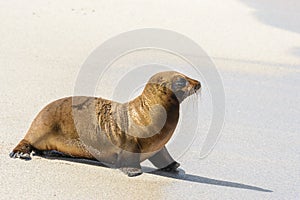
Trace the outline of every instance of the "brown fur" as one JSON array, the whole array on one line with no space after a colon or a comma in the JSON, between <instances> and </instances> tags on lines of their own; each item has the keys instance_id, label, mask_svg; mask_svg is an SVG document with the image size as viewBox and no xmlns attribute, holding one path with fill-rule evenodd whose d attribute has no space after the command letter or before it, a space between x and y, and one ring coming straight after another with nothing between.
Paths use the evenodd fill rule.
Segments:
<instances>
[{"instance_id":1,"label":"brown fur","mask_svg":"<svg viewBox=\"0 0 300 200\"><path fill-rule=\"evenodd\" d=\"M92 97L71 97L60 99L51 103L41 110L32 123L28 131L23 140L13 149L12 156L18 154L29 154L34 150L44 151L45 150L55 150L71 156L92 159L96 158L101 161L117 166L125 151L135 153L146 153L144 157L140 156L139 161L149 158L164 147L171 137L176 127L179 117L179 105L186 97L194 93L200 88L200 83L177 72L162 72L155 75L150 79L141 95L131 101L123 104L105 99ZM158 105L165 110L166 118L164 124L160 127L159 122L164 120L161 110L152 109L154 105ZM180 78L184 78L189 84L176 88ZM128 154L123 159L128 160Z\"/></svg>"}]
</instances>

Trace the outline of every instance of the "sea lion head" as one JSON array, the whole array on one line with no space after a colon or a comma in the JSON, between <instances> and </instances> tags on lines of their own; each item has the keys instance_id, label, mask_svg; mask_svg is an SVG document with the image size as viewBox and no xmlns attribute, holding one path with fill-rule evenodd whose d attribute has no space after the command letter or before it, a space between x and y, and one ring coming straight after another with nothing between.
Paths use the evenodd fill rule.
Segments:
<instances>
[{"instance_id":1,"label":"sea lion head","mask_svg":"<svg viewBox=\"0 0 300 200\"><path fill-rule=\"evenodd\" d=\"M196 93L201 87L201 86L200 82L191 78L190 78L183 74L176 71L164 71L166 72L162 72L158 73L151 77L148 83L156 84L159 85L162 90L168 89L170 91L174 94L180 103L186 98L191 95Z\"/></svg>"}]
</instances>

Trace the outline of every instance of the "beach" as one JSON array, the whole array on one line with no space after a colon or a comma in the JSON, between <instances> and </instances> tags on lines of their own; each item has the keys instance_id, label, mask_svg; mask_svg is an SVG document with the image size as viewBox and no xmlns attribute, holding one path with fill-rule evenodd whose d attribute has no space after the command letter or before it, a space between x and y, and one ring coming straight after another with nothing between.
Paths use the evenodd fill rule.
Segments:
<instances>
[{"instance_id":1,"label":"beach","mask_svg":"<svg viewBox=\"0 0 300 200\"><path fill-rule=\"evenodd\" d=\"M282 0L268 1L233 0L195 1L139 1L135 0L91 1L70 0L56 1L40 1L0 0L0 70L0 166L2 172L0 176L0 199L185 199L299 199L300 175L300 92L300 3L295 0L286 2ZM221 77L225 94L225 118L223 128L217 143L211 153L205 158L201 159L199 155L203 141L203 136L196 137L185 153L177 159L181 166L177 175L159 172L147 172L137 177L129 178L117 170L99 166L92 162L88 163L65 159L46 159L34 155L30 161L9 158L9 153L24 136L35 116L47 104L57 99L73 95L77 77L82 65L90 54L105 41L121 33L141 28L155 28L175 31L191 39L202 47L214 64ZM113 77L108 77L107 86L99 89L98 94L107 98ZM201 127L205 128L209 127L209 120L204 119ZM148 163L142 164L146 172L153 167ZM206 100L210 95L202 94L198 101ZM186 145L179 142L176 148L180 150ZM207 115L209 111L204 109Z\"/></svg>"}]
</instances>

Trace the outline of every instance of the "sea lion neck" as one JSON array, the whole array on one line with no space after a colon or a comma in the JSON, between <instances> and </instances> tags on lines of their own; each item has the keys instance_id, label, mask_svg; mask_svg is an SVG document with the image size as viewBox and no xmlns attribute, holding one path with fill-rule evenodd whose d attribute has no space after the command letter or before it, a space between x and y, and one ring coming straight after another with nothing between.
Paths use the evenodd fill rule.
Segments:
<instances>
[{"instance_id":1,"label":"sea lion neck","mask_svg":"<svg viewBox=\"0 0 300 200\"><path fill-rule=\"evenodd\" d=\"M156 151L161 149L168 141L171 137L175 129L179 119L179 106L180 104L175 95L171 90L158 84L148 83L140 96L129 102L127 107L129 119L128 118L129 124L128 132L131 134L137 133L138 138L138 142L141 148L141 153L147 153Z\"/></svg>"},{"instance_id":2,"label":"sea lion neck","mask_svg":"<svg viewBox=\"0 0 300 200\"><path fill-rule=\"evenodd\" d=\"M128 115L136 119L144 125L148 125L152 123L151 117L155 117L160 118L161 113L154 111L157 108L163 108L164 111L168 118L177 123L179 115L179 105L180 103L173 92L165 87L158 84L148 83L145 87L141 95L140 95L131 101L127 104ZM154 114L156 116L151 116Z\"/></svg>"},{"instance_id":3,"label":"sea lion neck","mask_svg":"<svg viewBox=\"0 0 300 200\"><path fill-rule=\"evenodd\" d=\"M178 107L180 103L177 98L175 94L170 89L165 86L159 84L153 83L148 83L145 87L142 93L138 98L140 98L146 106L158 104L164 106L166 110L169 110L170 107Z\"/></svg>"}]
</instances>

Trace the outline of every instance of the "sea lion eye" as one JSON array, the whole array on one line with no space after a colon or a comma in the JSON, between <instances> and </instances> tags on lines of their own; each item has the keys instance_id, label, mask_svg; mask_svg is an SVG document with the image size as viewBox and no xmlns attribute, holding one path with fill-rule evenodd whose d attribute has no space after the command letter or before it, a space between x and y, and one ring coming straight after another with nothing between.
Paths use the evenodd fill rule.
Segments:
<instances>
[{"instance_id":1,"label":"sea lion eye","mask_svg":"<svg viewBox=\"0 0 300 200\"><path fill-rule=\"evenodd\" d=\"M186 86L187 84L187 80L185 78L181 78L181 77L173 83L172 88L173 90L177 90L182 88Z\"/></svg>"},{"instance_id":2,"label":"sea lion eye","mask_svg":"<svg viewBox=\"0 0 300 200\"><path fill-rule=\"evenodd\" d=\"M176 80L176 85L179 87L184 87L188 84L187 83L186 79L182 78L178 78L180 79L177 81Z\"/></svg>"}]
</instances>

